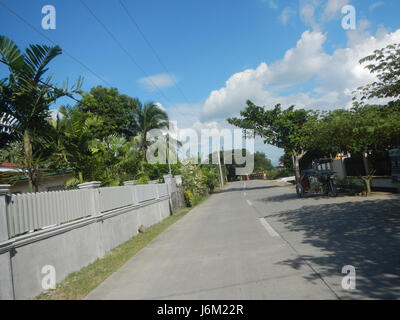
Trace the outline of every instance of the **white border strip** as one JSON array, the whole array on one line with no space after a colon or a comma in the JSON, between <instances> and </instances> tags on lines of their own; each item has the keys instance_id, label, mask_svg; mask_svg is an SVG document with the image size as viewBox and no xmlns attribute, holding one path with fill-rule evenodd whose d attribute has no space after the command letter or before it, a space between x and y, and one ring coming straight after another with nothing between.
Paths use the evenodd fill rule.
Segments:
<instances>
[{"instance_id":1,"label":"white border strip","mask_svg":"<svg viewBox=\"0 0 400 320\"><path fill-rule=\"evenodd\" d=\"M259 220L260 222L270 235L272 237L279 237L279 235L270 225L265 219L266 218L259 218Z\"/></svg>"}]
</instances>

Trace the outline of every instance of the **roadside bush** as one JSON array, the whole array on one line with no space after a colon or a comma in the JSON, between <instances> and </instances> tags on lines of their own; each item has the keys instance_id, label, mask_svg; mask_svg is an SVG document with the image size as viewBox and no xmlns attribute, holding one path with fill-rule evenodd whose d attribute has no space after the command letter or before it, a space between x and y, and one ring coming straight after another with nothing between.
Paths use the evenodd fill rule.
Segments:
<instances>
[{"instance_id":1,"label":"roadside bush","mask_svg":"<svg viewBox=\"0 0 400 320\"><path fill-rule=\"evenodd\" d=\"M188 190L184 190L184 199L186 207L191 207L193 202L193 194L192 192Z\"/></svg>"},{"instance_id":2,"label":"roadside bush","mask_svg":"<svg viewBox=\"0 0 400 320\"><path fill-rule=\"evenodd\" d=\"M344 192L354 194L366 193L367 189L366 190L366 186L362 181L353 179L348 177L349 178L341 179L336 179L335 181L335 185L338 191L340 192Z\"/></svg>"},{"instance_id":3,"label":"roadside bush","mask_svg":"<svg viewBox=\"0 0 400 320\"><path fill-rule=\"evenodd\" d=\"M213 192L219 180L218 171L216 167L211 165L201 165L190 163L182 164L180 171L182 176L182 180L184 192L185 202L187 206L191 207L195 205L203 198L207 195Z\"/></svg>"},{"instance_id":4,"label":"roadside bush","mask_svg":"<svg viewBox=\"0 0 400 320\"><path fill-rule=\"evenodd\" d=\"M266 171L267 179L270 180L274 180L286 177L289 177L294 175L292 170L287 168L283 168L281 169L275 169Z\"/></svg>"},{"instance_id":5,"label":"roadside bush","mask_svg":"<svg viewBox=\"0 0 400 320\"><path fill-rule=\"evenodd\" d=\"M215 189L216 186L219 185L219 173L217 167L212 165L204 165L206 166L202 167L202 172L204 176L204 182L208 189L209 193L213 193Z\"/></svg>"}]
</instances>

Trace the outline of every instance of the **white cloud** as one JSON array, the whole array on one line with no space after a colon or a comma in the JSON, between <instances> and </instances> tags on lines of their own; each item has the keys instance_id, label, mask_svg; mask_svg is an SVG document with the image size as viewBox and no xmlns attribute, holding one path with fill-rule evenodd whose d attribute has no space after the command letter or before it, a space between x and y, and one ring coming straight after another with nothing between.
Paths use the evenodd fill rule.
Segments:
<instances>
[{"instance_id":1,"label":"white cloud","mask_svg":"<svg viewBox=\"0 0 400 320\"><path fill-rule=\"evenodd\" d=\"M286 107L294 105L300 108L326 109L347 108L352 104L353 90L360 86L375 81L375 76L358 63L360 59L372 53L375 49L379 49L396 42L400 42L400 28L392 33L380 26L374 35L368 32L369 21L364 19L359 21L358 29L347 31L347 45L329 54L324 48L329 35L315 29L303 33L295 46L285 52L282 58L270 64L262 61L255 69L248 69L235 73L227 79L224 86L211 92L205 100L194 104L184 104L168 108L172 119L178 119L178 126L181 130L194 129L198 132L203 128L215 127L220 129L232 127L225 121L228 117L238 116L240 111L246 106L246 100L250 99L255 103L270 108L279 103ZM282 154L282 150L263 144L261 139L256 139L256 150L263 151L272 158L278 159ZM308 16L310 23L315 17L311 12ZM333 5L327 12L335 12Z\"/></svg>"},{"instance_id":2,"label":"white cloud","mask_svg":"<svg viewBox=\"0 0 400 320\"><path fill-rule=\"evenodd\" d=\"M319 27L316 21L316 9L320 6L320 2L316 0L300 0L300 16L305 24L308 26L310 26L314 29L319 29Z\"/></svg>"},{"instance_id":3,"label":"white cloud","mask_svg":"<svg viewBox=\"0 0 400 320\"><path fill-rule=\"evenodd\" d=\"M310 26L314 30L321 30L324 24L335 19L340 19L341 15L341 11L344 6L350 4L351 0L329 0L325 1L317 0L300 0L299 4L299 8L300 16L305 24L306 26Z\"/></svg>"},{"instance_id":4,"label":"white cloud","mask_svg":"<svg viewBox=\"0 0 400 320\"><path fill-rule=\"evenodd\" d=\"M369 8L370 11L372 11L377 8L384 5L384 2L382 1L378 1L373 3L372 3Z\"/></svg>"},{"instance_id":5,"label":"white cloud","mask_svg":"<svg viewBox=\"0 0 400 320\"><path fill-rule=\"evenodd\" d=\"M284 55L282 59L268 66L265 62L259 64L257 68L243 71L235 74L230 77L223 88L212 91L204 103L201 115L201 119L206 122L224 119L237 114L245 107L246 100L250 98L254 103L272 107L279 102L286 107L293 104L299 107L327 109L345 107L351 103L351 92L358 87L374 80L374 76L359 63L360 59L371 53L376 49L384 47L390 43L400 42L400 30L390 33L379 30L374 37L364 30L368 22L364 21L364 26L357 30L348 32L348 48L338 49L331 54L325 53L323 46L327 39L327 35L317 31L307 31L303 33L295 48L289 49ZM281 94L283 88L292 94ZM302 85L307 87L302 90L297 89Z\"/></svg>"},{"instance_id":6,"label":"white cloud","mask_svg":"<svg viewBox=\"0 0 400 320\"><path fill-rule=\"evenodd\" d=\"M350 1L348 0L328 0L324 9L322 16L322 22L327 22L332 20L338 18L341 13L341 9L346 5L348 5Z\"/></svg>"},{"instance_id":7,"label":"white cloud","mask_svg":"<svg viewBox=\"0 0 400 320\"><path fill-rule=\"evenodd\" d=\"M278 6L275 2L274 0L268 0L269 7L273 9L277 9L278 7Z\"/></svg>"},{"instance_id":8,"label":"white cloud","mask_svg":"<svg viewBox=\"0 0 400 320\"><path fill-rule=\"evenodd\" d=\"M297 13L291 8L290 7L286 7L282 12L279 18L282 24L286 25L289 19Z\"/></svg>"},{"instance_id":9,"label":"white cloud","mask_svg":"<svg viewBox=\"0 0 400 320\"><path fill-rule=\"evenodd\" d=\"M155 102L157 103L154 103L157 107L163 111L167 111L166 110L163 105L159 102Z\"/></svg>"},{"instance_id":10,"label":"white cloud","mask_svg":"<svg viewBox=\"0 0 400 320\"><path fill-rule=\"evenodd\" d=\"M177 81L176 77L173 76L168 74L156 74L158 75L154 75L147 77L139 79L138 82L146 87L147 87L148 90L153 91L157 90L157 87L161 89L171 87L175 85L178 81Z\"/></svg>"}]
</instances>

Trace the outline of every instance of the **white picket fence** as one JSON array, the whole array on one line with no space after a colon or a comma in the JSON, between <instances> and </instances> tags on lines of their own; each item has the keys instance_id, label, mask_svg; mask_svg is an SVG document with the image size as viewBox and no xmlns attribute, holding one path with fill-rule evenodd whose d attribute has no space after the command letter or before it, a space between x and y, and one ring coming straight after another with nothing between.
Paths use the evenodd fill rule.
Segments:
<instances>
[{"instance_id":1,"label":"white picket fence","mask_svg":"<svg viewBox=\"0 0 400 320\"><path fill-rule=\"evenodd\" d=\"M130 186L112 187L93 189L87 189L21 194L17 194L11 195L7 207L9 238L26 233L84 218L89 216L103 213L112 210L141 203L159 198L168 196L168 189L166 183L162 184L154 184Z\"/></svg>"}]
</instances>

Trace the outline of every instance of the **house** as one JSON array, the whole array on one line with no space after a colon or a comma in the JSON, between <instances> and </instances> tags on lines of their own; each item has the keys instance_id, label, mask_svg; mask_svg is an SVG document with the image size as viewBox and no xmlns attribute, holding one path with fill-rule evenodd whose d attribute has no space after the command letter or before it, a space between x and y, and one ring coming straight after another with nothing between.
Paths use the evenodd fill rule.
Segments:
<instances>
[{"instance_id":1,"label":"house","mask_svg":"<svg viewBox=\"0 0 400 320\"><path fill-rule=\"evenodd\" d=\"M376 190L390 190L394 191L396 190L400 191L400 149L394 149L387 152L376 155L373 163L368 160L370 168L374 170L374 177L371 182L371 187ZM366 176L366 171L365 166L361 157L356 155L348 155L338 154L333 161L333 171L335 171L338 178L343 179L349 176L355 177Z\"/></svg>"},{"instance_id":2,"label":"house","mask_svg":"<svg viewBox=\"0 0 400 320\"><path fill-rule=\"evenodd\" d=\"M17 193L29 193L29 186L28 179L23 175L23 171L18 164L15 164L2 162L0 165L0 184L11 184L10 192L14 194ZM39 192L48 191L65 190L65 183L69 180L73 178L73 174L72 170L67 169L60 172L47 172L42 175L39 185Z\"/></svg>"}]
</instances>

